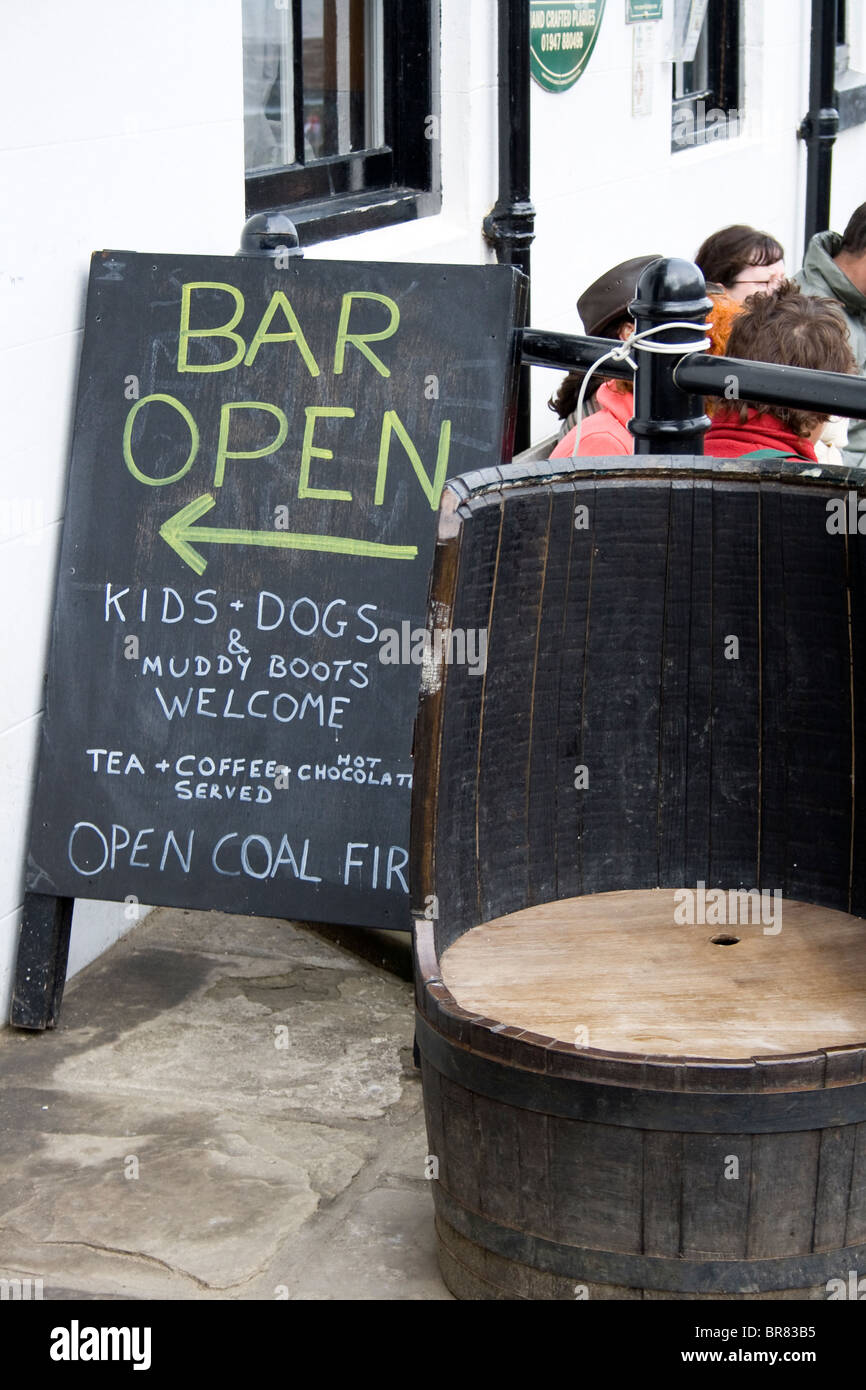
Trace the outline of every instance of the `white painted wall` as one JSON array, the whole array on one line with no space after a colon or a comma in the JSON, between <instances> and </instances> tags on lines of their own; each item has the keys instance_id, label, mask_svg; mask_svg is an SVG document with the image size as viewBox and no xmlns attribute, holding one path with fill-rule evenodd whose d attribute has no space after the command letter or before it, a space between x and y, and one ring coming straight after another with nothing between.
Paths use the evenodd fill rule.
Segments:
<instances>
[{"instance_id":1,"label":"white painted wall","mask_svg":"<svg viewBox=\"0 0 866 1390\"><path fill-rule=\"evenodd\" d=\"M235 251L244 216L240 5L234 0L82 0L4 6L0 70L0 176L5 210L0 219L0 615L3 657L0 681L0 1025L7 1020L19 920L24 858L56 555L61 521L89 255L103 247L222 253ZM133 924L120 906L82 902L76 905L70 963L73 974Z\"/></svg>"},{"instance_id":2,"label":"white painted wall","mask_svg":"<svg viewBox=\"0 0 866 1390\"><path fill-rule=\"evenodd\" d=\"M857 207L866 202L866 152L864 148L864 127L857 127L840 134L834 147L834 168L831 195L831 226L834 231L843 232L851 215Z\"/></svg>"},{"instance_id":3,"label":"white painted wall","mask_svg":"<svg viewBox=\"0 0 866 1390\"><path fill-rule=\"evenodd\" d=\"M8 8L0 66L0 176L10 207L0 225L3 432L0 438L0 500L22 499L18 524L0 533L0 598L6 659L0 672L0 832L4 851L0 872L0 1024L7 1014L55 557L59 531L89 252L103 247L221 253L234 252L244 215L240 0L150 0L146 6L129 0L47 0ZM636 119L631 114L632 40L621 0L608 0L597 49L577 86L562 95L532 89L532 190L537 212L532 322L550 329L579 330L574 300L591 279L619 260L649 251L691 256L707 233L733 221L747 221L780 237L793 271L801 258L806 155L794 134L808 106L809 0L745 0L745 129L738 139L670 154L671 67L666 57L673 4L655 31L653 113ZM437 217L321 245L307 254L319 258L480 263L494 259L480 226L496 197L496 0L442 0L440 147L444 206ZM865 194L866 126L840 136L834 156L834 226L841 227ZM72 969L79 968L131 925L119 907L81 903L75 912ZM556 421L545 405L559 375L534 370L534 436L550 433ZM866 2L852 0L852 67L866 61Z\"/></svg>"}]
</instances>

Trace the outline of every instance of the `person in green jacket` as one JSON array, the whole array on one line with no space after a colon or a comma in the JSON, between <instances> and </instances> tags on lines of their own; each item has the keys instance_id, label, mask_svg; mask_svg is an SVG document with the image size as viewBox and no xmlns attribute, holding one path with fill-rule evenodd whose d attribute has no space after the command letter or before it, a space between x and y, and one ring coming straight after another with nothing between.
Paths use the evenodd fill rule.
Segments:
<instances>
[{"instance_id":1,"label":"person in green jacket","mask_svg":"<svg viewBox=\"0 0 866 1390\"><path fill-rule=\"evenodd\" d=\"M844 314L854 355L860 375L866 377L866 202L853 213L843 234L826 231L818 233L809 242L802 269L793 277L808 295L833 298L838 302ZM866 467L866 421L852 421L848 424L848 442L843 451L843 460L847 464Z\"/></svg>"}]
</instances>

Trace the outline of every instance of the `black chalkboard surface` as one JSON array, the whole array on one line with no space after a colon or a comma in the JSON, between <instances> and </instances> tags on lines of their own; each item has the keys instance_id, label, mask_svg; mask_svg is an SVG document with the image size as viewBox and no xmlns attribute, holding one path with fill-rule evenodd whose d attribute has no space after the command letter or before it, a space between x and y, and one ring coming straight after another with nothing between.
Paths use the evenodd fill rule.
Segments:
<instances>
[{"instance_id":1,"label":"black chalkboard surface","mask_svg":"<svg viewBox=\"0 0 866 1390\"><path fill-rule=\"evenodd\" d=\"M93 256L27 876L29 894L126 900L363 925L408 927L407 861L412 729L418 691L425 601L439 494L446 476L509 458L525 280L510 268L149 255L115 251Z\"/></svg>"}]
</instances>

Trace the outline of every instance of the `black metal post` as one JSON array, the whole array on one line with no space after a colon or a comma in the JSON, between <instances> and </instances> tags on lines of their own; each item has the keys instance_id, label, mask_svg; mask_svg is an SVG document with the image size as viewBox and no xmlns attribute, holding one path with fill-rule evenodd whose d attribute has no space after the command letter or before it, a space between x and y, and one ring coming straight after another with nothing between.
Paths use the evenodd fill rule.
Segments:
<instances>
[{"instance_id":1,"label":"black metal post","mask_svg":"<svg viewBox=\"0 0 866 1390\"><path fill-rule=\"evenodd\" d=\"M628 426L635 437L635 454L703 454L703 435L710 426L700 395L684 391L675 378L676 369L685 354L656 354L635 349L637 367L635 377L634 416ZM712 305L706 294L704 277L694 263L676 258L654 261L641 273L635 299L629 307L638 333L674 322L703 324ZM686 328L668 328L653 334L650 342L687 344L691 335Z\"/></svg>"},{"instance_id":2,"label":"black metal post","mask_svg":"<svg viewBox=\"0 0 866 1390\"><path fill-rule=\"evenodd\" d=\"M530 16L528 0L498 0L498 52L499 96L498 109L499 189L496 204L483 223L484 234L495 248L498 262L516 266L530 277L530 247L533 240L535 211L530 198ZM516 453L529 446L530 439L530 412L529 369L521 369L515 442ZM528 298L526 316L530 314Z\"/></svg>"},{"instance_id":3,"label":"black metal post","mask_svg":"<svg viewBox=\"0 0 866 1390\"><path fill-rule=\"evenodd\" d=\"M837 28L837 0L812 0L810 60L810 109L797 132L807 145L807 173L805 227L805 241L806 247L815 233L828 229L830 225L832 150L839 128L839 113L835 106L835 63Z\"/></svg>"}]
</instances>

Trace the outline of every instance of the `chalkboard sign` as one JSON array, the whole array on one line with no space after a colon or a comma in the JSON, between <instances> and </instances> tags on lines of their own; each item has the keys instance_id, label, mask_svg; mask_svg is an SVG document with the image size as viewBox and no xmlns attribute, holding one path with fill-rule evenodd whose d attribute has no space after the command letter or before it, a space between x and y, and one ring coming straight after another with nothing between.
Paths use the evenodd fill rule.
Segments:
<instances>
[{"instance_id":1,"label":"chalkboard sign","mask_svg":"<svg viewBox=\"0 0 866 1390\"><path fill-rule=\"evenodd\" d=\"M30 894L134 901L363 925L408 927L407 864L412 729L424 652L421 638L439 495L446 476L509 458L524 279L510 268L147 255L116 251L93 257L27 876ZM482 668L482 651L463 655Z\"/></svg>"}]
</instances>

